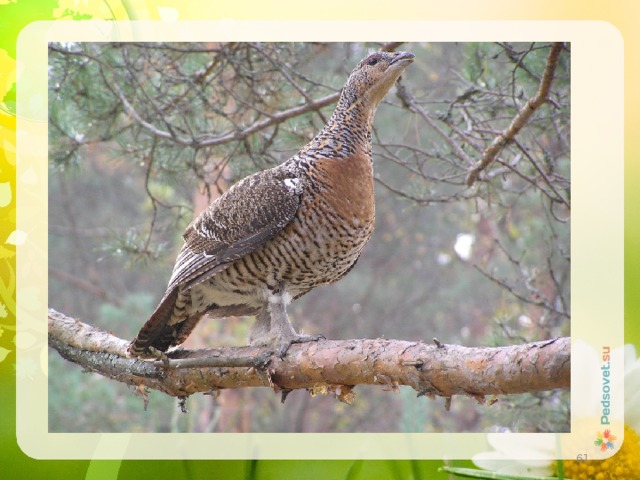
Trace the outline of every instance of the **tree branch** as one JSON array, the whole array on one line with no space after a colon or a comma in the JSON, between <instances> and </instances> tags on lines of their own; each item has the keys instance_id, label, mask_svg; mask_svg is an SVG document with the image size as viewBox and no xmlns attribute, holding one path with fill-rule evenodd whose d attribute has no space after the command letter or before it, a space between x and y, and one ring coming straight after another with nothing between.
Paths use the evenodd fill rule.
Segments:
<instances>
[{"instance_id":1,"label":"tree branch","mask_svg":"<svg viewBox=\"0 0 640 480\"><path fill-rule=\"evenodd\" d=\"M564 43L558 42L552 44L547 60L544 72L537 91L535 95L525 103L506 130L494 138L491 144L483 150L481 158L469 173L466 182L467 186L471 186L477 180L479 175L496 157L500 152L518 133L527 123L535 110L547 101L551 85L558 62L559 56Z\"/></svg>"},{"instance_id":2,"label":"tree branch","mask_svg":"<svg viewBox=\"0 0 640 480\"><path fill-rule=\"evenodd\" d=\"M128 114L140 125L156 137L168 139L180 145L196 148L210 147L241 140L257 132L281 123L291 118L313 111L319 112L323 108L337 102L340 96L341 90L314 100L305 94L306 103L284 110L269 116L245 127L232 132L217 135L213 134L204 134L193 137L179 135L169 127L167 130L163 130L143 118L126 96L115 79L119 78L112 66L98 58L83 51L62 50L50 44L49 49L64 55L71 55L83 57L94 61L106 70L112 77L110 82L105 76L105 83L119 100Z\"/></svg>"},{"instance_id":3,"label":"tree branch","mask_svg":"<svg viewBox=\"0 0 640 480\"><path fill-rule=\"evenodd\" d=\"M144 120L128 100L118 85L113 81L112 86L113 90L119 98L128 113L142 126L156 136L169 139L183 146L190 146L195 148L210 147L244 139L250 135L274 125L279 124L291 118L313 111L317 111L324 107L336 103L340 96L340 91L328 95L316 100L308 101L302 105L279 112L236 131L219 135L205 134L192 138L177 135L173 132L159 129L151 123Z\"/></svg>"},{"instance_id":4,"label":"tree branch","mask_svg":"<svg viewBox=\"0 0 640 480\"><path fill-rule=\"evenodd\" d=\"M474 162L465 151L431 118L426 110L420 105L418 103L413 95L409 92L401 81L399 81L396 86L396 94L406 108L422 117L422 118L435 132L439 134L441 138L447 142L457 156L468 164L472 164Z\"/></svg>"},{"instance_id":5,"label":"tree branch","mask_svg":"<svg viewBox=\"0 0 640 480\"><path fill-rule=\"evenodd\" d=\"M154 389L176 397L185 397L198 392L209 393L221 389L266 386L285 394L292 390L304 388L313 393L333 393L342 401L349 403L353 400L352 387L361 384L372 384L396 391L401 384L412 387L421 395L450 398L454 395L468 395L483 403L486 395L511 394L570 387L570 338L564 338L507 347L481 348L380 339L367 340L321 341L291 346L285 358L281 359L260 347L224 347L196 351L176 350L159 360L142 360L128 357L126 350L129 342L50 309L48 317L49 345L67 360L112 379L137 387L138 392Z\"/></svg>"}]
</instances>

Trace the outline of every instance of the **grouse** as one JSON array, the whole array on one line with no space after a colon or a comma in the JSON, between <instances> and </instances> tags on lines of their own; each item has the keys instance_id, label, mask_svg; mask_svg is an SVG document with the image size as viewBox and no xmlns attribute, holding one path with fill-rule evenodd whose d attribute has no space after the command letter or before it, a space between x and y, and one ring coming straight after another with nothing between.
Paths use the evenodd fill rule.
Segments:
<instances>
[{"instance_id":1,"label":"grouse","mask_svg":"<svg viewBox=\"0 0 640 480\"><path fill-rule=\"evenodd\" d=\"M129 346L129 354L136 357L152 357L184 342L201 318L255 315L256 321L250 332L250 344L275 348L283 357L291 344L315 340L322 337L298 335L291 324L285 311L288 304L316 287L332 283L346 275L357 261L374 228L374 189L371 138L372 124L377 106L415 56L407 52L375 52L360 61L344 85L336 108L326 125L311 141L289 160L273 168L250 175L237 183L216 200L189 225L183 235L184 244L178 256L165 294L156 309Z\"/></svg>"}]
</instances>

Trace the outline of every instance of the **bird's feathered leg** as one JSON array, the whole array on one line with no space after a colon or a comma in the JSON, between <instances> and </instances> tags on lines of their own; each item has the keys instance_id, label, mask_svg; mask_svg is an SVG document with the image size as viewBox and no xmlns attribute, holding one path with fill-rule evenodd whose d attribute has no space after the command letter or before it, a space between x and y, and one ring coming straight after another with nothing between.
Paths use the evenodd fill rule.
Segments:
<instances>
[{"instance_id":1,"label":"bird's feathered leg","mask_svg":"<svg viewBox=\"0 0 640 480\"><path fill-rule=\"evenodd\" d=\"M280 291L268 293L266 307L257 315L256 322L252 328L250 334L250 341L251 345L272 346L277 349L277 352L280 358L284 357L289 347L295 343L301 343L320 340L326 338L322 335L301 335L296 333L288 317L286 310L286 306L291 302L292 298L285 288L281 287Z\"/></svg>"},{"instance_id":2,"label":"bird's feathered leg","mask_svg":"<svg viewBox=\"0 0 640 480\"><path fill-rule=\"evenodd\" d=\"M266 304L258 314L257 313L255 322L251 327L249 334L249 344L253 346L265 346L270 343L268 342L271 323L271 315L268 308L268 304Z\"/></svg>"}]
</instances>

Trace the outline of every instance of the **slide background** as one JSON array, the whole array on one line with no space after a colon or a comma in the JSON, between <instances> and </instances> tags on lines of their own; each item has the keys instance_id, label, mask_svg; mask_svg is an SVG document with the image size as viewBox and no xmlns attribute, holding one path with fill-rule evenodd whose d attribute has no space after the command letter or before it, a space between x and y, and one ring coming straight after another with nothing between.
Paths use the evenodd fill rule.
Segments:
<instances>
[{"instance_id":1,"label":"slide background","mask_svg":"<svg viewBox=\"0 0 640 480\"><path fill-rule=\"evenodd\" d=\"M258 3L201 0L186 2L175 0L15 0L0 0L0 95L3 99L0 108L0 257L2 269L9 265L11 272L0 272L0 301L4 306L0 311L0 476L8 478L124 479L133 478L319 478L448 478L444 473L437 473L442 461L177 461L38 461L25 456L15 441L15 321L16 303L15 278L15 249L12 243L19 243L19 235L14 234L16 205L15 155L16 131L15 106L16 90L20 84L20 66L16 64L16 40L21 29L31 22L39 20L63 20L80 21L86 19L142 20L244 19L251 20L600 20L609 22L619 30L624 40L625 60L625 342L635 344L640 351L640 296L633 293L640 291L640 208L640 189L636 186L640 178L640 96L640 31L636 28L640 14L640 3L632 0L603 2L577 0L558 2L554 0L519 2L461 0L446 2L402 0L391 5L358 0L349 2L324 1L321 8L314 8L313 4L283 0ZM471 466L468 462L450 462L454 466ZM26 292L21 292L21 301L27 301ZM607 168L607 160L603 159L602 168ZM594 69L599 67L594 57ZM602 319L604 329L607 319Z\"/></svg>"}]
</instances>

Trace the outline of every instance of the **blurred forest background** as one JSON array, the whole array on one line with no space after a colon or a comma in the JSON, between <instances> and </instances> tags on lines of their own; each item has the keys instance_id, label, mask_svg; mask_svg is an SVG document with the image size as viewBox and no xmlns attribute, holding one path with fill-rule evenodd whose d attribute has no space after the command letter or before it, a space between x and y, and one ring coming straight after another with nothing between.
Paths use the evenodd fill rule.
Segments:
<instances>
[{"instance_id":1,"label":"blurred forest background","mask_svg":"<svg viewBox=\"0 0 640 480\"><path fill-rule=\"evenodd\" d=\"M127 339L132 339L164 293L186 225L214 199L245 175L284 162L317 133L331 114L338 93L355 64L370 51L383 47L414 52L416 59L400 80L415 109L411 111L393 89L379 108L375 122L373 154L376 177L376 230L355 269L337 284L316 289L289 307L295 329L336 339L380 337L429 342L434 336L443 342L473 346L508 345L570 335L570 46L563 47L549 99L471 188L464 181L483 150L504 129L539 86L550 43L440 43L385 45L373 43L54 43L49 45L49 306ZM408 387L357 386L354 405L296 390L281 405L279 395L266 388L242 389L188 398L188 414L181 413L176 400L152 390L147 412L131 387L83 371L49 350L49 429L53 432L464 432L468 431L569 432L569 392L557 391L500 397L494 405L479 405L471 398L455 397L447 413L443 399L420 398ZM244 345L251 318L202 321L184 346Z\"/></svg>"}]
</instances>

